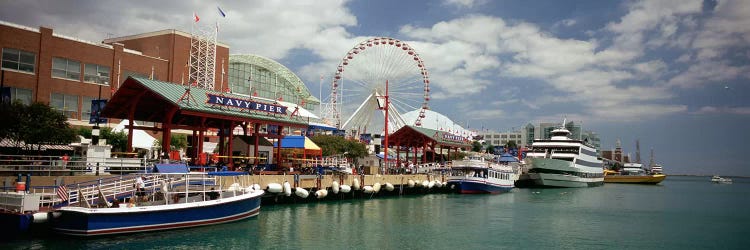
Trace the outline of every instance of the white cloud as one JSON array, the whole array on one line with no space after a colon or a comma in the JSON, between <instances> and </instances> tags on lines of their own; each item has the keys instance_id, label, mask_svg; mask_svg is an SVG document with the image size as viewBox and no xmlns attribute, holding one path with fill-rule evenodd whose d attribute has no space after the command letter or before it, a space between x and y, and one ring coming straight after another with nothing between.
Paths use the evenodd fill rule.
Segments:
<instances>
[{"instance_id":1,"label":"white cloud","mask_svg":"<svg viewBox=\"0 0 750 250\"><path fill-rule=\"evenodd\" d=\"M724 84L724 81L741 78L750 79L750 66L746 65L742 66L732 66L726 61L703 60L697 63L692 64L687 69L668 81L668 86L676 86L684 88L690 88L699 87L712 84Z\"/></svg>"},{"instance_id":2,"label":"white cloud","mask_svg":"<svg viewBox=\"0 0 750 250\"><path fill-rule=\"evenodd\" d=\"M500 118L506 113L503 110L499 109L473 109L467 112L465 117L469 117L473 120L490 120Z\"/></svg>"},{"instance_id":3,"label":"white cloud","mask_svg":"<svg viewBox=\"0 0 750 250\"><path fill-rule=\"evenodd\" d=\"M487 0L444 0L443 3L445 5L458 7L465 8L470 8L485 4Z\"/></svg>"},{"instance_id":4,"label":"white cloud","mask_svg":"<svg viewBox=\"0 0 750 250\"><path fill-rule=\"evenodd\" d=\"M724 114L745 115L750 115L750 107L720 107L708 106L705 106L692 113L697 114Z\"/></svg>"}]
</instances>

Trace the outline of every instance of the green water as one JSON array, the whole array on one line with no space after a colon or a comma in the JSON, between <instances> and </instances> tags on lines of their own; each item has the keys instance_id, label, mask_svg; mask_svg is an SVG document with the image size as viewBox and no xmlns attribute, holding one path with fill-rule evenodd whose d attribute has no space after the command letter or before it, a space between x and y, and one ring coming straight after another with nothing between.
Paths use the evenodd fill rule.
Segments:
<instances>
[{"instance_id":1,"label":"green water","mask_svg":"<svg viewBox=\"0 0 750 250\"><path fill-rule=\"evenodd\" d=\"M18 239L3 243L0 249L507 249L747 249L750 243L750 180L735 178L733 185L712 184L707 177L670 177L659 186L650 186L619 184L607 184L602 187L574 189L517 189L510 193L498 195L471 195L441 194L291 205L264 206L259 217L235 223L180 230L86 239L52 236L29 239Z\"/></svg>"}]
</instances>

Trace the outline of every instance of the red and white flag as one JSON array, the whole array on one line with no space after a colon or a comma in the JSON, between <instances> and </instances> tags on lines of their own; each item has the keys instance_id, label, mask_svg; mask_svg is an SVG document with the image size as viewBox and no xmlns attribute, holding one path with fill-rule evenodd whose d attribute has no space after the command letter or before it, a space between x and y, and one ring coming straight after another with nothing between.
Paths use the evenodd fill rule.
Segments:
<instances>
[{"instance_id":1,"label":"red and white flag","mask_svg":"<svg viewBox=\"0 0 750 250\"><path fill-rule=\"evenodd\" d=\"M57 196L63 201L67 201L69 198L68 190L66 186L64 185L59 185L56 191Z\"/></svg>"},{"instance_id":2,"label":"red and white flag","mask_svg":"<svg viewBox=\"0 0 750 250\"><path fill-rule=\"evenodd\" d=\"M200 20L200 19L194 11L193 15L194 13L194 21L197 22Z\"/></svg>"}]
</instances>

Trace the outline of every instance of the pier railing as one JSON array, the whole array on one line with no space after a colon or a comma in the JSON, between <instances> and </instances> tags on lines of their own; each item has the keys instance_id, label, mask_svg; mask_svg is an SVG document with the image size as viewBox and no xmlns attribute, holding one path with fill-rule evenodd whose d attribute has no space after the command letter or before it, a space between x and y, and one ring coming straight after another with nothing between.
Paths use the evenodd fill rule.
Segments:
<instances>
[{"instance_id":1,"label":"pier railing","mask_svg":"<svg viewBox=\"0 0 750 250\"><path fill-rule=\"evenodd\" d=\"M139 158L109 158L87 157L72 157L66 160L59 156L12 155L0 155L0 175L5 175L30 174L38 176L42 175L47 176L71 175L94 174L123 174L144 172L148 165L145 159Z\"/></svg>"}]
</instances>

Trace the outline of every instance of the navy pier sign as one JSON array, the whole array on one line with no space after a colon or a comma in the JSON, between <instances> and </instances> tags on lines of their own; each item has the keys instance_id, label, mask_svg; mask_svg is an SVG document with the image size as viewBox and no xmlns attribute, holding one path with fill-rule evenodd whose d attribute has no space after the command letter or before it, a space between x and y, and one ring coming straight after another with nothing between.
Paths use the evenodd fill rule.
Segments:
<instances>
[{"instance_id":1,"label":"navy pier sign","mask_svg":"<svg viewBox=\"0 0 750 250\"><path fill-rule=\"evenodd\" d=\"M282 105L272 104L243 99L236 98L217 95L207 93L207 103L213 105L220 105L237 108L244 109L259 111L278 114L286 114L287 107Z\"/></svg>"}]
</instances>

